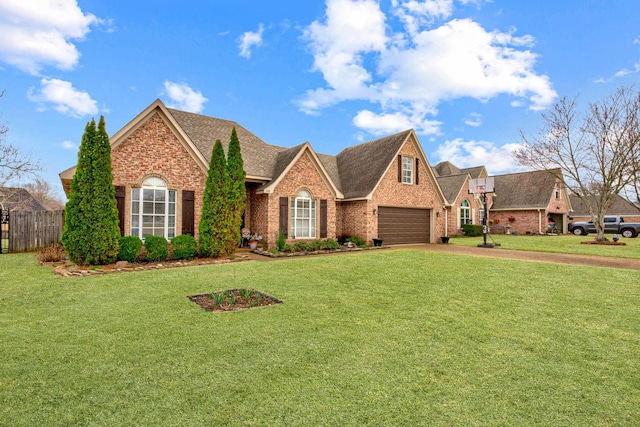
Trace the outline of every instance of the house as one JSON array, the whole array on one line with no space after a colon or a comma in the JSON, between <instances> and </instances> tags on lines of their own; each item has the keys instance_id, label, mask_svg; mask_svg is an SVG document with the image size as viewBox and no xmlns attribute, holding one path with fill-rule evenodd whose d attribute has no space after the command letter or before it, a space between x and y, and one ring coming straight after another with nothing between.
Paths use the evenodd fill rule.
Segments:
<instances>
[{"instance_id":1,"label":"house","mask_svg":"<svg viewBox=\"0 0 640 427\"><path fill-rule=\"evenodd\" d=\"M0 187L0 210L7 212L14 211L46 211L47 209L25 189L21 188L4 187Z\"/></svg>"},{"instance_id":2,"label":"house","mask_svg":"<svg viewBox=\"0 0 640 427\"><path fill-rule=\"evenodd\" d=\"M555 222L557 228L562 232L566 232L571 203L559 177L561 170L553 171L532 171L494 176L495 193L486 194L492 233L540 234L546 232L549 217ZM432 167L447 202L447 232L460 230L465 223L481 224L484 213L484 205L479 195L469 194L469 180L477 178L483 178L489 176L484 166L461 169L446 160Z\"/></svg>"},{"instance_id":3,"label":"house","mask_svg":"<svg viewBox=\"0 0 640 427\"><path fill-rule=\"evenodd\" d=\"M640 222L640 207L634 204L628 200L618 195L614 199L612 204L606 213L606 215L622 216L626 222ZM570 221L587 221L591 219L591 216L587 207L579 197L573 194L569 195L569 197L573 211L570 217ZM595 204L592 202L593 209L595 209Z\"/></svg>"},{"instance_id":4,"label":"house","mask_svg":"<svg viewBox=\"0 0 640 427\"><path fill-rule=\"evenodd\" d=\"M458 233L464 224L481 224L484 213L484 204L481 196L477 194L469 194L469 181L472 179L488 177L487 172L484 166L480 166L464 169L460 169L448 161L443 161L433 167L434 174L446 200L445 204L446 208L445 215L445 234ZM487 194L487 204L491 203L491 194Z\"/></svg>"},{"instance_id":5,"label":"house","mask_svg":"<svg viewBox=\"0 0 640 427\"><path fill-rule=\"evenodd\" d=\"M144 237L151 234L171 237L181 234L197 235L208 164L215 140L220 139L226 152L231 132L235 126L240 143L246 174L247 199L243 226L262 236L264 245L272 245L281 231L290 243L298 239L334 238L356 235L370 242L375 238L382 238L385 244L431 243L444 234L445 225L444 212L445 199L414 131L410 130L347 148L336 156L318 154L308 141L289 149L269 144L235 122L167 108L160 100L156 100L110 138L113 175L122 234ZM59 174L67 193L75 171L75 166Z\"/></svg>"},{"instance_id":6,"label":"house","mask_svg":"<svg viewBox=\"0 0 640 427\"><path fill-rule=\"evenodd\" d=\"M568 216L571 209L571 204L566 189L562 183L560 168L549 171L532 171L494 176L495 191L490 209L494 232L501 227L505 227L507 232L515 232L519 234L541 234L546 232L549 219L554 222L557 229L562 233L567 233Z\"/></svg>"}]
</instances>

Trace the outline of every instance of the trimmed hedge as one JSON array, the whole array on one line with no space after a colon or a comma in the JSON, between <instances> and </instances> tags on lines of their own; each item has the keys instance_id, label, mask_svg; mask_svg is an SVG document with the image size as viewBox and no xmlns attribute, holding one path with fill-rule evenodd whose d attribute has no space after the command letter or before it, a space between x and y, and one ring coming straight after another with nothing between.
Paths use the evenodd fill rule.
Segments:
<instances>
[{"instance_id":1,"label":"trimmed hedge","mask_svg":"<svg viewBox=\"0 0 640 427\"><path fill-rule=\"evenodd\" d=\"M189 260L195 258L197 254L197 244L195 239L193 236L186 234L174 237L171 241L171 243L173 254L173 259L178 260L182 259Z\"/></svg>"},{"instance_id":2,"label":"trimmed hedge","mask_svg":"<svg viewBox=\"0 0 640 427\"><path fill-rule=\"evenodd\" d=\"M165 261L168 257L168 241L164 237L160 236L147 236L144 243L145 249L145 260L150 262L157 261Z\"/></svg>"},{"instance_id":3,"label":"trimmed hedge","mask_svg":"<svg viewBox=\"0 0 640 427\"><path fill-rule=\"evenodd\" d=\"M122 236L120 239L120 250L117 257L119 261L137 262L139 261L142 249L142 242L140 238L136 236Z\"/></svg>"},{"instance_id":4,"label":"trimmed hedge","mask_svg":"<svg viewBox=\"0 0 640 427\"><path fill-rule=\"evenodd\" d=\"M473 237L477 236L481 236L483 234L483 230L482 225L472 224L463 224L462 229L465 234L465 236Z\"/></svg>"},{"instance_id":5,"label":"trimmed hedge","mask_svg":"<svg viewBox=\"0 0 640 427\"><path fill-rule=\"evenodd\" d=\"M354 244L355 246L360 247L365 245L365 243L364 239L358 236L349 236L344 239L345 242L350 242Z\"/></svg>"}]
</instances>

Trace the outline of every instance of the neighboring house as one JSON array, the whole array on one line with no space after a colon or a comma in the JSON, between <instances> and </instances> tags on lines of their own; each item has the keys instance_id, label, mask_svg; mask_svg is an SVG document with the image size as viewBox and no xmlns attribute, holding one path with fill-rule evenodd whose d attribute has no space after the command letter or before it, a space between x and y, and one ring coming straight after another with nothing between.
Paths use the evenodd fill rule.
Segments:
<instances>
[{"instance_id":1,"label":"neighboring house","mask_svg":"<svg viewBox=\"0 0 640 427\"><path fill-rule=\"evenodd\" d=\"M48 209L45 207L26 190L22 188L0 187L0 209L6 212L15 211L44 211Z\"/></svg>"},{"instance_id":2,"label":"neighboring house","mask_svg":"<svg viewBox=\"0 0 640 427\"><path fill-rule=\"evenodd\" d=\"M626 222L640 222L640 207L639 207L626 199L618 195L615 198L612 204L606 213L606 215L622 216ZM569 197L573 210L570 217L570 221L587 221L591 219L591 217L587 208L580 198L572 194ZM592 203L593 209L595 209L595 204Z\"/></svg>"},{"instance_id":3,"label":"neighboring house","mask_svg":"<svg viewBox=\"0 0 640 427\"><path fill-rule=\"evenodd\" d=\"M494 224L492 231L508 227L507 231L523 234L538 234L546 232L549 218L554 222L559 232L563 233L567 232L568 217L571 210L571 203L568 197L567 192L560 178L561 170L557 169L552 171L532 171L494 176L495 192L493 196L493 202L490 206L490 216Z\"/></svg>"},{"instance_id":4,"label":"neighboring house","mask_svg":"<svg viewBox=\"0 0 640 427\"><path fill-rule=\"evenodd\" d=\"M469 194L469 181L472 179L488 177L485 167L481 166L463 169L459 169L448 161L444 161L433 167L434 174L446 200L446 207L445 218L446 226L445 233L458 233L464 224L481 224L484 213L484 206L482 198L480 195ZM487 194L487 203L491 204L491 194Z\"/></svg>"},{"instance_id":5,"label":"neighboring house","mask_svg":"<svg viewBox=\"0 0 640 427\"><path fill-rule=\"evenodd\" d=\"M336 156L317 154L308 141L290 149L268 144L235 122L167 108L160 100L156 101L110 138L113 173L122 234L144 237L153 234L169 238L181 234L191 234L197 237L207 170L214 142L220 138L226 152L232 129L236 128L241 147L246 175L247 200L243 226L262 236L264 245L273 245L280 231L291 241L357 235L369 242L375 237L384 239L384 244L433 243L445 233L444 211L445 199L414 131L410 130L347 148ZM59 174L67 194L75 171L75 166Z\"/></svg>"}]
</instances>

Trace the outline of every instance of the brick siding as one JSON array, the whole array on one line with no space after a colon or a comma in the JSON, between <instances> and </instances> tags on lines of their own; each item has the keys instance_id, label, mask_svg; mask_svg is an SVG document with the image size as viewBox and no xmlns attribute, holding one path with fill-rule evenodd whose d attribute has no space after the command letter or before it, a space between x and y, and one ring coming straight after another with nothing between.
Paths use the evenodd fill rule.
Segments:
<instances>
[{"instance_id":1,"label":"brick siding","mask_svg":"<svg viewBox=\"0 0 640 427\"><path fill-rule=\"evenodd\" d=\"M140 187L145 179L153 176L162 179L167 185L169 190L177 190L176 234L181 234L182 227L181 208L181 190L190 190L195 192L195 206L194 210L196 239L198 233L197 228L202 208L203 191L206 178L205 172L201 169L187 150L180 142L162 118L159 113L155 113L122 142L111 151L114 185L126 187L126 195L125 234L130 235L131 217L130 213L131 201L131 188Z\"/></svg>"},{"instance_id":2,"label":"brick siding","mask_svg":"<svg viewBox=\"0 0 640 427\"><path fill-rule=\"evenodd\" d=\"M400 155L414 158L420 158L418 185L412 184L405 184L398 181L398 171L395 159L387 170L375 191L371 200L366 208L366 235L361 236L371 243L371 239L378 236L378 222L373 210L383 206L425 208L432 210L432 221L431 234L432 242L439 241L440 237L444 235L444 227L445 215L442 207L443 203L437 189L437 185L431 178L427 171L431 167L418 156L417 141L410 137L400 150Z\"/></svg>"}]
</instances>

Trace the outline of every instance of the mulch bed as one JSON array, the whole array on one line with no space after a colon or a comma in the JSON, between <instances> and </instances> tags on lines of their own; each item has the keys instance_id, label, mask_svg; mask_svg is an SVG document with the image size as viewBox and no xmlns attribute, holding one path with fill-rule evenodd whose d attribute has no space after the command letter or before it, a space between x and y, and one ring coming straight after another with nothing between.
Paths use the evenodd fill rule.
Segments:
<instances>
[{"instance_id":1,"label":"mulch bed","mask_svg":"<svg viewBox=\"0 0 640 427\"><path fill-rule=\"evenodd\" d=\"M130 263L123 260L113 264L96 266L79 266L69 261L56 263L40 263L43 265L50 266L55 274L64 277L99 275L113 273L150 270L165 269L194 266L217 264L233 262L245 261L250 258L244 254L229 258L198 258L190 260L177 260L158 262L148 262Z\"/></svg>"},{"instance_id":2,"label":"mulch bed","mask_svg":"<svg viewBox=\"0 0 640 427\"><path fill-rule=\"evenodd\" d=\"M249 299L245 298L247 292L242 292L238 289L223 291L213 293L188 296L188 299L201 307L205 310L215 312L224 312L263 307L279 304L283 304L283 301L258 291L254 290L249 290L251 295ZM216 303L215 297L226 293L229 297L225 298L222 302Z\"/></svg>"},{"instance_id":3,"label":"mulch bed","mask_svg":"<svg viewBox=\"0 0 640 427\"><path fill-rule=\"evenodd\" d=\"M597 241L594 240L590 241L582 241L581 244L598 245L604 245L623 246L627 244L623 242Z\"/></svg>"}]
</instances>

